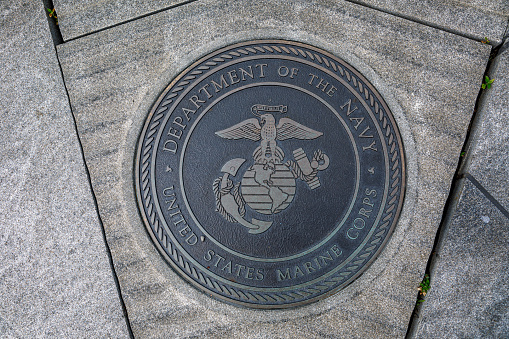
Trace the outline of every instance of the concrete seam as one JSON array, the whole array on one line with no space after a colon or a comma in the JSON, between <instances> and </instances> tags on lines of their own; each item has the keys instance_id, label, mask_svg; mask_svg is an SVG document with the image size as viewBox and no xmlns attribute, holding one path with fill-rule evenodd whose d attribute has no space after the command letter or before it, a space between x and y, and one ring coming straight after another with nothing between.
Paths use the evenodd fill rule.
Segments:
<instances>
[{"instance_id":1,"label":"concrete seam","mask_svg":"<svg viewBox=\"0 0 509 339\"><path fill-rule=\"evenodd\" d=\"M472 35L440 25L434 23L429 21L418 19L409 15L407 15L384 9L383 8L367 4L357 0L345 0L345 1L365 7L397 17L413 22L453 34L476 41L484 43L484 39L478 38ZM494 44L493 42L487 43L495 47L501 44Z\"/></svg>"},{"instance_id":2,"label":"concrete seam","mask_svg":"<svg viewBox=\"0 0 509 339\"><path fill-rule=\"evenodd\" d=\"M464 158L463 156L467 151L471 144L471 140L475 133L477 122L479 118L478 111L484 97L484 92L480 89L476 100L474 109L467 132L462 150L451 186L450 193L447 199L441 221L435 237L434 244L428 260L425 274L429 274L431 286L437 253L441 250L443 240L447 232L450 219L456 210L459 196L464 186L464 178L466 178L466 174L462 174L464 168L468 166L469 157ZM410 318L407 332L405 338L409 339L415 337L418 327L420 317L421 303L417 302ZM489 73L493 66L493 61L499 53L500 47L494 47L489 57L483 77ZM490 194L486 191L488 195Z\"/></svg>"},{"instance_id":3,"label":"concrete seam","mask_svg":"<svg viewBox=\"0 0 509 339\"><path fill-rule=\"evenodd\" d=\"M474 110L474 114L469 126L467 137L462 152L465 156L458 172L461 175L467 173L473 159L470 151L476 146L476 135L481 125L484 114L483 109L489 99L489 89L480 89ZM502 45L492 49L485 71L483 75L483 79L487 76L493 75L498 69L498 61L497 57L504 51L506 45Z\"/></svg>"},{"instance_id":4,"label":"concrete seam","mask_svg":"<svg viewBox=\"0 0 509 339\"><path fill-rule=\"evenodd\" d=\"M435 270L435 263L442 250L444 241L449 230L451 219L456 211L459 202L459 198L465 186L465 180L469 181L492 203L498 208L503 215L509 219L509 212L470 174L467 173L462 175L456 180L454 181L452 190L444 209L444 214L435 241L428 263L426 271L430 278L431 287L433 285L433 281ZM407 339L415 337L418 327L418 322L420 318L420 311L423 305L417 302L414 311L412 315L406 336Z\"/></svg>"},{"instance_id":5,"label":"concrete seam","mask_svg":"<svg viewBox=\"0 0 509 339\"><path fill-rule=\"evenodd\" d=\"M456 210L459 198L457 199L462 191L464 186L464 180L458 177L459 181L455 178L451 184L450 194L447 199L441 221L437 231L432 249L427 262L427 266L425 272L429 277L431 286L433 285L434 264L436 259L437 253L439 253L442 247L443 240L447 232L450 221L453 215ZM420 318L421 318L420 312L422 307L422 302L418 302L420 293L416 292L416 303L410 319L405 338L408 339L414 338L417 332Z\"/></svg>"},{"instance_id":6,"label":"concrete seam","mask_svg":"<svg viewBox=\"0 0 509 339\"><path fill-rule=\"evenodd\" d=\"M126 323L130 338L134 338L128 315L127 309L124 302L122 294L118 277L115 270L113 259L109 245L107 239L105 230L104 225L101 218L97 201L94 190L92 184L90 173L88 168L84 154L83 148L79 134L75 116L73 112L69 95L67 88L65 84L63 72L56 48L55 47L55 51L57 58L64 87L70 108L76 134L81 152L83 162L95 208L98 219L100 225L103 238L110 265L117 290L123 313Z\"/></svg>"},{"instance_id":7,"label":"concrete seam","mask_svg":"<svg viewBox=\"0 0 509 339\"><path fill-rule=\"evenodd\" d=\"M86 163L82 144L80 139L75 117L73 112L70 97L65 82L63 71L56 47L59 42L57 37L56 39L54 34L51 22L48 17L48 23L52 36L54 44L54 50L58 65L69 108L71 112L72 120L80 149L80 151L88 183L94 204L94 206L100 226L101 232L113 278L116 286L123 315L125 319L130 338L134 338L127 311L122 295L118 278L115 270L111 251L108 244L104 227L101 217L100 217L98 205L92 185L90 173ZM43 0L44 12L46 12L46 8L52 7L52 0ZM60 33L59 29L57 27L58 33Z\"/></svg>"},{"instance_id":8,"label":"concrete seam","mask_svg":"<svg viewBox=\"0 0 509 339\"><path fill-rule=\"evenodd\" d=\"M180 7L197 1L199 0L189 0L170 6L141 15L115 24L102 28L71 38L67 40L63 41L65 43L95 34L115 27L135 21L146 17L150 16L175 8Z\"/></svg>"},{"instance_id":9,"label":"concrete seam","mask_svg":"<svg viewBox=\"0 0 509 339\"><path fill-rule=\"evenodd\" d=\"M55 45L59 45L59 44L63 43L63 40L61 32L57 23L58 22L56 16L58 13L55 12L55 17L54 19L50 18L48 12L46 12L49 8L49 10L54 9L53 1L51 0L42 0L44 8L44 12L47 19L52 38Z\"/></svg>"},{"instance_id":10,"label":"concrete seam","mask_svg":"<svg viewBox=\"0 0 509 339\"><path fill-rule=\"evenodd\" d=\"M509 219L509 211L506 210L497 200L497 199L492 196L482 185L482 184L477 181L471 174L467 173L466 172L463 176L475 185L491 203L496 206L503 215Z\"/></svg>"},{"instance_id":11,"label":"concrete seam","mask_svg":"<svg viewBox=\"0 0 509 339\"><path fill-rule=\"evenodd\" d=\"M485 41L472 35L448 28L444 26L435 24L429 21L417 19L409 15L398 13L364 3L360 1L352 0L346 0L344 1L365 7L387 14L402 18L406 20L440 30L463 37L479 42L483 42ZM112 25L89 32L69 39L62 42L68 42L101 32L102 31L109 29L134 21L165 11L182 6L198 1L199 0L190 0L144 14ZM491 46L497 46L500 44L494 44L490 42ZM507 31L509 34L509 25ZM42 0L47 1L49 0Z\"/></svg>"},{"instance_id":12,"label":"concrete seam","mask_svg":"<svg viewBox=\"0 0 509 339\"><path fill-rule=\"evenodd\" d=\"M503 40L501 46L499 50L499 54L500 54L509 49L509 24L507 30L506 35Z\"/></svg>"},{"instance_id":13,"label":"concrete seam","mask_svg":"<svg viewBox=\"0 0 509 339\"><path fill-rule=\"evenodd\" d=\"M122 294L118 277L115 270L113 259L109 245L107 239L105 230L104 225L101 218L97 201L94 190L92 184L90 173L88 168L84 154L83 148L79 134L75 116L73 112L69 95L65 82L62 67L59 59L58 54L55 47L55 52L59 66L63 84L66 94L73 121L74 126L80 149L82 159L87 177L88 182L93 200L97 216L100 226L103 239L112 273L119 297L123 313L126 323L130 338L134 338L134 337L129 319L127 309L124 302Z\"/></svg>"}]
</instances>

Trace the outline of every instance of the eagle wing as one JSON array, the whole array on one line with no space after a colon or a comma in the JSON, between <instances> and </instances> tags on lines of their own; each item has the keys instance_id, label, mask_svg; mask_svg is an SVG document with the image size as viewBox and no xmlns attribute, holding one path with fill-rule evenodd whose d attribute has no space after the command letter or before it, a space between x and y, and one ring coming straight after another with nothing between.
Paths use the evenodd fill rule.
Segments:
<instances>
[{"instance_id":1,"label":"eagle wing","mask_svg":"<svg viewBox=\"0 0 509 339\"><path fill-rule=\"evenodd\" d=\"M233 126L223 130L215 132L215 134L223 138L232 139L240 139L244 138L249 139L255 141L259 141L261 138L261 128L257 118L250 118L239 123Z\"/></svg>"},{"instance_id":2,"label":"eagle wing","mask_svg":"<svg viewBox=\"0 0 509 339\"><path fill-rule=\"evenodd\" d=\"M324 134L322 133L302 125L288 118L280 118L277 128L277 133L276 140L284 140L293 138L300 139L314 139Z\"/></svg>"}]
</instances>

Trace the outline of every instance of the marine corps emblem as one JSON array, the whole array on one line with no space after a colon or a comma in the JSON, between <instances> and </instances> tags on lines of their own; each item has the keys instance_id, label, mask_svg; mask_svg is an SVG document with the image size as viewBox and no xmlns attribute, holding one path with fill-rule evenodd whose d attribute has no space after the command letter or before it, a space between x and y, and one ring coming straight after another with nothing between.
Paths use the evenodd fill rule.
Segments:
<instances>
[{"instance_id":1,"label":"marine corps emblem","mask_svg":"<svg viewBox=\"0 0 509 339\"><path fill-rule=\"evenodd\" d=\"M264 214L273 214L278 213L288 207L295 195L295 178L301 179L307 183L310 189L314 189L320 186L318 171L325 170L329 164L329 157L319 150L315 151L311 162L301 147L293 151L294 161L290 160L284 163L285 153L277 144L276 140L281 141L292 138L301 139L314 139L324 134L300 124L289 118L281 118L277 124L273 113L287 113L287 106L269 106L257 104L252 107L252 113L260 119L252 118L243 121L229 128L216 132L219 137L230 139L239 139L243 138L255 141L262 141L253 153L254 164L244 173L241 183L234 184L229 178L229 174L235 176L240 166L247 160L240 158L236 158L229 161L222 167L223 176L216 179L213 184L217 207L217 211L227 220L231 222L237 222L249 229L249 233L257 234L265 231L272 225L272 221L264 221L253 218L251 222L244 219L245 211L245 203L256 212Z\"/></svg>"},{"instance_id":2,"label":"marine corps emblem","mask_svg":"<svg viewBox=\"0 0 509 339\"><path fill-rule=\"evenodd\" d=\"M329 52L301 43L278 40L258 40L227 46L202 57L177 76L161 94L147 118L139 140L135 169L137 200L143 221L154 244L170 266L185 279L207 294L236 305L258 308L286 308L317 301L342 289L359 276L381 251L395 226L402 206L405 187L405 167L403 146L396 122L381 95L357 70Z\"/></svg>"}]
</instances>

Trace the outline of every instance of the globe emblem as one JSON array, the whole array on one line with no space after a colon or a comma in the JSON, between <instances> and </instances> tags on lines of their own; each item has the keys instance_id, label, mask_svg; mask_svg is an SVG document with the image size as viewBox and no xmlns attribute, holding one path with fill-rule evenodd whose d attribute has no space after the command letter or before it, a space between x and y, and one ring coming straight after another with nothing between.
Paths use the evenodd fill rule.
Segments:
<instances>
[{"instance_id":1,"label":"globe emblem","mask_svg":"<svg viewBox=\"0 0 509 339\"><path fill-rule=\"evenodd\" d=\"M286 209L293 200L296 190L295 179L293 174L289 167L283 164L277 164L273 167L260 164L253 164L245 173L242 179L241 186L242 196L249 207L260 213L269 215L278 213Z\"/></svg>"},{"instance_id":2,"label":"globe emblem","mask_svg":"<svg viewBox=\"0 0 509 339\"><path fill-rule=\"evenodd\" d=\"M228 139L246 139L261 143L252 153L254 163L244 174L241 182L235 183L229 177L235 177L240 167L247 161L243 158L237 158L231 159L224 164L221 170L222 176L215 179L212 186L215 197L216 211L230 223L238 223L247 228L251 234L261 234L271 227L273 221L254 218L246 219L246 204L256 212L267 215L276 214L286 209L294 198L296 189L295 179L297 178L305 182L311 190L318 188L321 184L317 173L328 168L329 158L320 150L316 150L310 160L302 148L293 150L293 160L287 160L284 164L285 154L282 148L278 146L278 142L290 139L311 140L320 137L323 133L305 126L287 117L281 117L278 122L272 113L286 113L288 107L283 105L275 106L256 104L251 107L251 111L258 118L248 118L226 129L214 133L220 137Z\"/></svg>"}]
</instances>

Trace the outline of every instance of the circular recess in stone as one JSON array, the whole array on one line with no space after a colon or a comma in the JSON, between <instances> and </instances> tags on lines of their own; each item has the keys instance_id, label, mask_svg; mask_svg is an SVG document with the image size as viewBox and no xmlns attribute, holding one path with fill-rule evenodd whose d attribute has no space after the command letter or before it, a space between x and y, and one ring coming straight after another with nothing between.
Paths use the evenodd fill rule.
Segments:
<instances>
[{"instance_id":1,"label":"circular recess in stone","mask_svg":"<svg viewBox=\"0 0 509 339\"><path fill-rule=\"evenodd\" d=\"M181 276L208 294L234 304L257 308L284 308L310 303L335 293L358 277L375 258L387 241L396 223L402 206L405 188L405 167L402 142L394 118L380 94L358 71L331 53L306 44L276 40L258 40L231 45L205 56L191 65L173 80L163 92L149 114L140 137L136 162L136 192L142 217L155 245L166 260Z\"/></svg>"}]
</instances>

